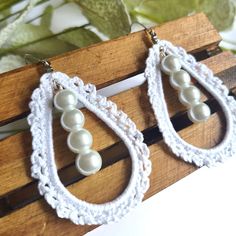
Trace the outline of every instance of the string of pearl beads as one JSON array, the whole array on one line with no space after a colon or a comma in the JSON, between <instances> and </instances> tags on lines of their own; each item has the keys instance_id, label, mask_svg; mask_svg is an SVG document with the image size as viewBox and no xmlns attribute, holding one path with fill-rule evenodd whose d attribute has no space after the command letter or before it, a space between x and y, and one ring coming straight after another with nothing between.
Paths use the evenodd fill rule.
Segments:
<instances>
[{"instance_id":1,"label":"string of pearl beads","mask_svg":"<svg viewBox=\"0 0 236 236\"><path fill-rule=\"evenodd\" d=\"M171 86L177 90L179 95L179 101L188 108L188 112L187 113L190 120L195 123L206 121L209 117L211 113L210 109L208 105L200 101L201 95L200 90L196 87L192 85L190 76L185 70L181 69L181 63L178 57L173 55L167 55L162 58L161 63L161 70L166 74L170 76L170 82Z\"/></svg>"},{"instance_id":2,"label":"string of pearl beads","mask_svg":"<svg viewBox=\"0 0 236 236\"><path fill-rule=\"evenodd\" d=\"M61 117L60 122L62 126L66 131L70 132L67 139L67 145L71 151L77 154L75 164L78 171L82 174L86 176L93 174L100 170L102 163L102 159L99 153L91 149L92 144L93 140L91 133L87 130L83 128L85 119L83 114L80 110L76 108L78 102L77 97L75 93L68 89L60 89L54 97L54 105L59 111L63 112Z\"/></svg>"}]
</instances>

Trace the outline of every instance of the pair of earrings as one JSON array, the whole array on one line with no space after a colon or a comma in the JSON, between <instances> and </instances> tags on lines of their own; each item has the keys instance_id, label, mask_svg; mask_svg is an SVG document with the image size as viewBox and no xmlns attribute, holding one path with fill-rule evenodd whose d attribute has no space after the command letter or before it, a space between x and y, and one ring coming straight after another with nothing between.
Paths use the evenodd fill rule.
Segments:
<instances>
[{"instance_id":1,"label":"pair of earrings","mask_svg":"<svg viewBox=\"0 0 236 236\"><path fill-rule=\"evenodd\" d=\"M31 127L33 152L31 157L32 165L32 176L39 180L38 187L40 193L56 211L59 217L69 219L76 224L103 224L118 220L141 202L145 193L149 187L149 177L151 170L151 163L149 159L149 150L143 142L143 137L141 132L137 130L135 124L129 119L125 113L117 109L116 105L102 96L97 94L96 87L91 84L85 85L82 80L77 77L69 78L66 74L59 72L53 72L48 62L42 61L49 70L40 78L40 86L33 92L30 107L31 112L27 120ZM148 94L159 128L163 135L164 140L174 154L180 157L185 161L201 166L205 165L210 166L236 154L236 102L233 97L229 96L229 92L220 79L214 76L211 70L204 65L198 62L182 48L173 46L170 42L158 39L153 29L145 29L154 44L149 50L149 55L146 62L145 76L148 83ZM58 176L54 156L52 130L52 113L53 105L62 112L61 124L64 129L69 132L67 143L70 150L76 154L76 166L79 172L85 175L95 174L102 166L102 159L98 152L92 149L92 136L89 131L83 128L85 119L83 114L78 108L78 101L102 120L122 139L129 151L132 162L132 174L127 188L116 200L103 204L91 204L76 198L62 184ZM182 140L175 130L170 120L164 96L161 71L168 75L172 86L178 90L179 99L188 109L188 116L191 121L196 122L206 121L210 114L210 108L204 103L200 102L200 92L191 82L191 76L195 78L204 88L214 96L221 106L227 120L227 130L223 141L217 146L208 150L195 147Z\"/></svg>"}]
</instances>

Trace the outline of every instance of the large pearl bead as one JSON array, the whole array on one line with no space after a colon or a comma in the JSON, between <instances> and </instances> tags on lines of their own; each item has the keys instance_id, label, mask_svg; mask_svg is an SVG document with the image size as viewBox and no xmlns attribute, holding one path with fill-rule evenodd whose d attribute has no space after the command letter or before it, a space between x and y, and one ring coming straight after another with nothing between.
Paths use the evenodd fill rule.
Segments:
<instances>
[{"instance_id":1,"label":"large pearl bead","mask_svg":"<svg viewBox=\"0 0 236 236\"><path fill-rule=\"evenodd\" d=\"M165 57L164 57L161 62L161 68L166 74L170 74L174 72L179 71L181 68L181 64L179 58L173 55L169 55Z\"/></svg>"},{"instance_id":2,"label":"large pearl bead","mask_svg":"<svg viewBox=\"0 0 236 236\"><path fill-rule=\"evenodd\" d=\"M201 98L201 94L199 89L194 86L188 86L190 87L185 87L180 91L179 98L180 102L185 105L188 106L194 105L199 102L200 98Z\"/></svg>"},{"instance_id":3,"label":"large pearl bead","mask_svg":"<svg viewBox=\"0 0 236 236\"><path fill-rule=\"evenodd\" d=\"M92 135L91 134L88 130L84 129L80 129L80 130L73 132L70 133L67 139L67 144L71 151L75 152L76 153L82 153L87 152L92 145L93 141Z\"/></svg>"},{"instance_id":4,"label":"large pearl bead","mask_svg":"<svg viewBox=\"0 0 236 236\"><path fill-rule=\"evenodd\" d=\"M69 132L73 131L77 131L78 130L82 128L80 127L83 127L85 119L83 114L80 110L76 109L74 109L72 110L66 111L62 114L61 119L61 124L63 128Z\"/></svg>"},{"instance_id":5,"label":"large pearl bead","mask_svg":"<svg viewBox=\"0 0 236 236\"><path fill-rule=\"evenodd\" d=\"M102 166L102 159L99 153L93 150L89 150L88 152L84 153L78 155L76 159L76 167L80 173L86 176L93 174L100 170Z\"/></svg>"},{"instance_id":6,"label":"large pearl bead","mask_svg":"<svg viewBox=\"0 0 236 236\"><path fill-rule=\"evenodd\" d=\"M66 89L60 91L55 95L54 100L54 105L58 110L62 111L66 111L74 109L77 103L77 97L75 93L70 90Z\"/></svg>"},{"instance_id":7,"label":"large pearl bead","mask_svg":"<svg viewBox=\"0 0 236 236\"><path fill-rule=\"evenodd\" d=\"M188 115L190 120L195 123L207 120L210 117L211 113L210 109L208 105L204 103L200 103L194 106L188 111Z\"/></svg>"},{"instance_id":8,"label":"large pearl bead","mask_svg":"<svg viewBox=\"0 0 236 236\"><path fill-rule=\"evenodd\" d=\"M173 88L180 90L181 88L188 87L190 85L191 81L190 75L185 71L184 70L181 70L177 71L171 74L170 79L170 83Z\"/></svg>"}]
</instances>

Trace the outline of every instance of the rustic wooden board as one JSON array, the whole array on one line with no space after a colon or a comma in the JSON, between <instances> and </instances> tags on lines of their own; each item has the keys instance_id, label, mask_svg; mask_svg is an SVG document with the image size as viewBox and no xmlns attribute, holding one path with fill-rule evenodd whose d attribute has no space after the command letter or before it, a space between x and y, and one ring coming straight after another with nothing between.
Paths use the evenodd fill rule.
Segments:
<instances>
[{"instance_id":1,"label":"rustic wooden board","mask_svg":"<svg viewBox=\"0 0 236 236\"><path fill-rule=\"evenodd\" d=\"M0 142L0 150L2 150L0 157L0 171L1 175L0 184L0 196L18 187L23 186L32 181L30 174L30 166L31 140L29 130L10 137ZM112 97L111 100L115 102L119 108L123 110L133 119L140 130L146 129L155 125L156 123L154 116L147 97L146 84ZM93 133L94 141L94 148L97 150L101 150L112 145L118 141L119 139L112 131L92 114L83 108L86 118L85 127ZM66 143L67 133L60 126L57 118L54 131L56 156L57 165L59 169L74 162L74 154L60 143ZM236 58L226 51L214 57L204 60L204 63L212 69L216 74L236 66ZM167 99L170 116L174 116L177 112L184 111L185 107L180 104L176 98L176 93L170 86L167 80L164 80L165 90L169 91ZM232 82L228 77L223 78L226 85L232 88L236 87L236 81ZM203 97L204 101L207 97Z\"/></svg>"},{"instance_id":2,"label":"rustic wooden board","mask_svg":"<svg viewBox=\"0 0 236 236\"><path fill-rule=\"evenodd\" d=\"M94 227L87 226L76 226L68 221L59 219L55 216L55 212L48 206L44 200L40 200L29 205L11 214L0 219L0 224L5 226L0 228L0 235L11 235L18 231L20 235L66 235L81 235ZM96 175L88 177L72 185L68 188L71 192L82 199L92 202L99 202L101 203L114 198L125 188L130 171L130 163L129 159L124 159L102 170ZM165 144L162 141L158 143L150 146L151 156L151 160L153 164L153 168L151 176L151 187L145 197L147 198L187 175L196 169L194 166L183 162L175 158L175 156L170 153ZM217 144L222 137L222 129L221 123L219 116L215 113L207 123L194 125L194 127L191 126L181 131L180 134L183 138L200 146L202 146L204 140L204 147L208 147ZM215 129L216 125L220 129ZM106 194L108 190L110 194ZM105 183L106 188L103 187Z\"/></svg>"},{"instance_id":3,"label":"rustic wooden board","mask_svg":"<svg viewBox=\"0 0 236 236\"><path fill-rule=\"evenodd\" d=\"M102 43L86 48L80 50L76 50L51 59L52 65L55 70L62 71L70 75L78 75L86 82L91 82L101 87L107 84L121 79L139 71L145 67L145 60L150 44L144 32L139 32L130 35L122 37L112 41ZM0 123L4 121L21 114L28 110L28 104L33 88L37 87L42 72L38 66L30 66L0 75ZM186 17L173 22L167 23L157 28L157 32L160 38L166 39L171 41L175 44L183 46L189 51L198 51L218 43L220 39L219 35L214 28L209 22L205 15L201 14Z\"/></svg>"},{"instance_id":4,"label":"rustic wooden board","mask_svg":"<svg viewBox=\"0 0 236 236\"><path fill-rule=\"evenodd\" d=\"M30 166L31 140L29 132L25 131L10 137L0 142L0 197L0 215L6 215L0 219L0 235L28 235L82 235L97 226L76 226L68 221L59 219L46 203L42 200L34 201L39 198L35 183L30 176ZM86 121L85 127L94 133L94 148L101 151L104 155L104 168L96 175L84 178L77 174L73 165L74 156L65 146L66 134L59 125L58 119L55 120L54 129L56 160L61 178L71 192L80 198L91 202L102 203L114 199L123 191L129 180L131 162L124 147L117 137L100 121L85 109ZM143 32L138 32L118 39L75 51L56 57L51 60L54 68L70 75L78 75L86 82L92 82L100 88L138 73L144 69L149 44ZM153 128L156 124L146 93L146 85L141 86L112 97L111 99L134 120L140 130L144 131L146 142L150 145L151 157L153 168L151 176L151 186L145 198L149 197L192 172L197 168L179 160L168 150L156 128ZM33 89L37 87L39 78L41 74L40 67L33 65L0 75L0 125L25 114L28 110L28 102ZM162 25L156 29L160 38L164 38L184 47L189 51L196 52L214 48L218 43L220 39L219 35L203 14L199 14L187 17ZM164 78L164 88L168 93L167 101L170 115L178 128L180 135L190 143L205 148L215 146L222 139L225 129L224 118L220 112L213 114L207 123L191 125L185 122L185 108L176 100L176 91L171 88ZM236 91L236 83L232 75L236 69L236 58L226 51L215 56L202 61L216 73L220 75L225 84L234 91ZM208 100L214 111L219 109L213 101ZM201 99L205 100L211 97L206 93ZM9 214L16 207L21 208Z\"/></svg>"}]
</instances>

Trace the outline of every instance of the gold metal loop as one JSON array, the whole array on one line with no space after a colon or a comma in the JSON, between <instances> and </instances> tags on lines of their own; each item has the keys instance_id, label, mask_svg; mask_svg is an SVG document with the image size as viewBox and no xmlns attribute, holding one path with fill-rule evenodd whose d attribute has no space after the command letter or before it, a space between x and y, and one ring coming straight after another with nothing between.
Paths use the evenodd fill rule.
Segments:
<instances>
[{"instance_id":1,"label":"gold metal loop","mask_svg":"<svg viewBox=\"0 0 236 236\"><path fill-rule=\"evenodd\" d=\"M53 72L53 69L50 62L44 59L41 59L37 58L30 54L25 54L24 58L26 63L27 64L34 63L38 63L42 64L44 68L47 73L52 72Z\"/></svg>"},{"instance_id":2,"label":"gold metal loop","mask_svg":"<svg viewBox=\"0 0 236 236\"><path fill-rule=\"evenodd\" d=\"M146 32L149 38L153 44L157 44L159 41L159 40L155 31L151 28L149 29L145 29Z\"/></svg>"},{"instance_id":3,"label":"gold metal loop","mask_svg":"<svg viewBox=\"0 0 236 236\"><path fill-rule=\"evenodd\" d=\"M136 21L132 23L131 26L136 23L137 24L138 24L143 27L148 37L152 43L152 44L156 44L160 41L159 40L156 33L153 28L148 28L143 24L137 21Z\"/></svg>"}]
</instances>

